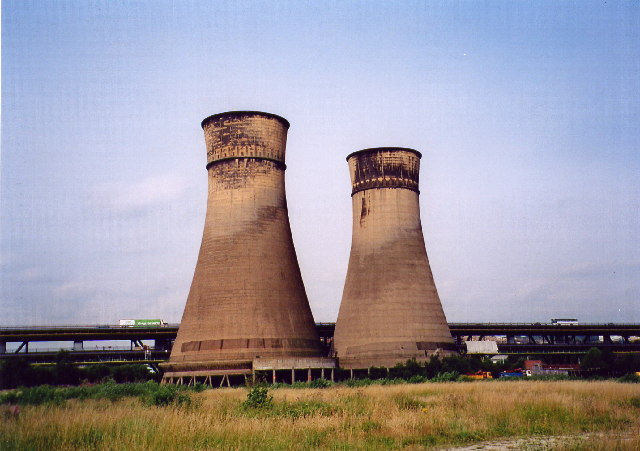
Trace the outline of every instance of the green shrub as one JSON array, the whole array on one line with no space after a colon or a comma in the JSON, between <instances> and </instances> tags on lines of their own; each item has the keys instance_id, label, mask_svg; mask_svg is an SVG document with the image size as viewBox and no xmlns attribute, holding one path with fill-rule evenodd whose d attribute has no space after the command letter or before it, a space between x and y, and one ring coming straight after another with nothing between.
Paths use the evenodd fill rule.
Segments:
<instances>
[{"instance_id":1,"label":"green shrub","mask_svg":"<svg viewBox=\"0 0 640 451\"><path fill-rule=\"evenodd\" d=\"M423 383L427 381L427 379L425 376L419 375L415 375L408 379L409 384L410 383Z\"/></svg>"},{"instance_id":2,"label":"green shrub","mask_svg":"<svg viewBox=\"0 0 640 451\"><path fill-rule=\"evenodd\" d=\"M158 389L158 384L154 382L138 383L127 383L119 384L113 381L108 381L107 383L99 385L99 388L96 394L96 397L101 398L105 398L114 401L126 397L131 397L144 396Z\"/></svg>"},{"instance_id":3,"label":"green shrub","mask_svg":"<svg viewBox=\"0 0 640 451\"><path fill-rule=\"evenodd\" d=\"M628 373L623 376L617 379L618 382L627 383L640 383L640 376L637 375L633 373Z\"/></svg>"},{"instance_id":4,"label":"green shrub","mask_svg":"<svg viewBox=\"0 0 640 451\"><path fill-rule=\"evenodd\" d=\"M459 376L459 373L455 371L451 371L449 372L445 372L439 373L434 377L429 381L436 382L450 382L458 380Z\"/></svg>"},{"instance_id":5,"label":"green shrub","mask_svg":"<svg viewBox=\"0 0 640 451\"><path fill-rule=\"evenodd\" d=\"M173 385L164 385L157 388L146 396L145 395L146 404L152 406L165 407L169 406L182 407L190 407L193 402L189 393L177 386Z\"/></svg>"},{"instance_id":6,"label":"green shrub","mask_svg":"<svg viewBox=\"0 0 640 451\"><path fill-rule=\"evenodd\" d=\"M69 387L64 390L64 395L66 399L70 399L74 398L79 399L85 399L93 397L97 391L97 388L94 386L90 386L82 385L84 386Z\"/></svg>"},{"instance_id":7,"label":"green shrub","mask_svg":"<svg viewBox=\"0 0 640 451\"><path fill-rule=\"evenodd\" d=\"M333 385L333 383L332 382L325 379L316 379L314 380L313 380L308 384L310 388L327 388Z\"/></svg>"},{"instance_id":8,"label":"green shrub","mask_svg":"<svg viewBox=\"0 0 640 451\"><path fill-rule=\"evenodd\" d=\"M105 382L111 375L111 371L108 365L102 364L96 364L92 365L89 365L83 369L84 377L90 381L95 383L100 382Z\"/></svg>"},{"instance_id":9,"label":"green shrub","mask_svg":"<svg viewBox=\"0 0 640 451\"><path fill-rule=\"evenodd\" d=\"M167 406L171 404L175 399L177 395L177 387L173 385L164 385L157 390L150 393L147 399L147 404L155 406Z\"/></svg>"},{"instance_id":10,"label":"green shrub","mask_svg":"<svg viewBox=\"0 0 640 451\"><path fill-rule=\"evenodd\" d=\"M39 385L41 386L26 388L22 388L5 394L2 400L3 403L36 405L49 404L59 405L65 401L64 390L47 385Z\"/></svg>"},{"instance_id":11,"label":"green shrub","mask_svg":"<svg viewBox=\"0 0 640 451\"><path fill-rule=\"evenodd\" d=\"M243 402L242 406L246 409L262 409L271 408L273 405L273 396L268 394L268 388L264 386L253 386L249 391L247 395L247 399Z\"/></svg>"},{"instance_id":12,"label":"green shrub","mask_svg":"<svg viewBox=\"0 0 640 451\"><path fill-rule=\"evenodd\" d=\"M374 379L380 379L388 377L389 373L389 371L384 367L370 367L368 371L369 378Z\"/></svg>"},{"instance_id":13,"label":"green shrub","mask_svg":"<svg viewBox=\"0 0 640 451\"><path fill-rule=\"evenodd\" d=\"M207 389L208 387L207 385L200 383L196 383L196 384L190 387L190 389L197 393L199 393Z\"/></svg>"},{"instance_id":14,"label":"green shrub","mask_svg":"<svg viewBox=\"0 0 640 451\"><path fill-rule=\"evenodd\" d=\"M124 364L126 365L121 365L111 368L111 376L117 383L132 382L142 382L154 378L148 366L141 364Z\"/></svg>"},{"instance_id":15,"label":"green shrub","mask_svg":"<svg viewBox=\"0 0 640 451\"><path fill-rule=\"evenodd\" d=\"M195 402L188 392L200 392L207 387L201 384L190 387L170 385L160 385L153 381L142 383L130 383L118 384L111 380L103 384L87 386L65 387L54 387L46 385L9 391L0 394L0 404L29 404L33 405L48 404L60 404L69 399L108 399L114 401L127 397L138 397L148 405L161 406L172 405L182 407L189 407Z\"/></svg>"},{"instance_id":16,"label":"green shrub","mask_svg":"<svg viewBox=\"0 0 640 451\"><path fill-rule=\"evenodd\" d=\"M345 385L349 387L359 387L366 386L370 385L374 383L374 381L368 378L364 378L362 379L349 379L344 382Z\"/></svg>"},{"instance_id":17,"label":"green shrub","mask_svg":"<svg viewBox=\"0 0 640 451\"><path fill-rule=\"evenodd\" d=\"M20 391L18 390L14 390L10 391L7 391L3 393L0 392L0 405L5 404L19 404L20 395Z\"/></svg>"}]
</instances>

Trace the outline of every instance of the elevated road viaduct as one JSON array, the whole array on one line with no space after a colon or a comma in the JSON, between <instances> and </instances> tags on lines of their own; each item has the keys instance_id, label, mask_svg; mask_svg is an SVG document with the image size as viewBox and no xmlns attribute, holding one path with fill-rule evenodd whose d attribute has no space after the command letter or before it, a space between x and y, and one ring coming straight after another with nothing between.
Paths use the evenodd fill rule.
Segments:
<instances>
[{"instance_id":1,"label":"elevated road viaduct","mask_svg":"<svg viewBox=\"0 0 640 451\"><path fill-rule=\"evenodd\" d=\"M176 336L179 324L170 324L162 327L127 327L112 325L51 326L0 327L0 360L23 358L32 363L50 363L55 361L60 346L43 349L41 343L68 342L69 358L78 363L119 363L135 361L161 362L168 359L173 341ZM614 352L640 352L640 324L597 324L559 325L536 323L448 323L452 336L460 351L465 352L465 341L495 340L500 354L517 355L564 354L573 355L586 353L592 346ZM329 353L336 323L315 323L324 351ZM127 346L117 345L118 341L127 341Z\"/></svg>"}]
</instances>

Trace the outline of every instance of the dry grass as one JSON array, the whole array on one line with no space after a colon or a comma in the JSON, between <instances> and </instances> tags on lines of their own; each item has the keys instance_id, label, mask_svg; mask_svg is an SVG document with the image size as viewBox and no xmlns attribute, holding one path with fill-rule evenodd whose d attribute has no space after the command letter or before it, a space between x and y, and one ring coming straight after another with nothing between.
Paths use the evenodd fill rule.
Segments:
<instances>
[{"instance_id":1,"label":"dry grass","mask_svg":"<svg viewBox=\"0 0 640 451\"><path fill-rule=\"evenodd\" d=\"M486 382L374 386L358 388L336 387L325 389L273 389L274 403L271 409L243 409L240 404L246 399L247 389L218 389L192 395L196 401L190 408L148 407L134 397L113 402L106 400L72 400L61 406L23 406L19 418L0 419L0 449L129 450L227 450L244 449L267 450L332 449L374 450L379 449L425 449L468 444L510 437L537 437L562 436L574 439L554 443L553 448L566 450L607 449L640 449L640 385L611 382L577 382L494 381Z\"/></svg>"}]
</instances>

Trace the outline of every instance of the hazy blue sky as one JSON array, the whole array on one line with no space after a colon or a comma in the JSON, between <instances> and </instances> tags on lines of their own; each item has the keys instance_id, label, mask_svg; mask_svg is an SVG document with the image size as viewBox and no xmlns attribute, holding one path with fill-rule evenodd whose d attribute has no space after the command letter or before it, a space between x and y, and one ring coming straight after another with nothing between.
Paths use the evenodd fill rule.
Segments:
<instances>
[{"instance_id":1,"label":"hazy blue sky","mask_svg":"<svg viewBox=\"0 0 640 451\"><path fill-rule=\"evenodd\" d=\"M553 317L576 317L583 321L640 321L640 1L538 1L397 1L6 1L2 2L1 294L0 324L111 323L121 318L161 318L179 321L191 282L201 238L206 202L206 155L200 120L209 115L230 110L252 109L280 114L291 122L287 150L287 192L293 236L312 308L317 321L333 321L337 317L351 242L350 184L345 156L358 149L380 146L409 146L422 152L421 211L428 253L445 312L450 321L547 321Z\"/></svg>"}]
</instances>

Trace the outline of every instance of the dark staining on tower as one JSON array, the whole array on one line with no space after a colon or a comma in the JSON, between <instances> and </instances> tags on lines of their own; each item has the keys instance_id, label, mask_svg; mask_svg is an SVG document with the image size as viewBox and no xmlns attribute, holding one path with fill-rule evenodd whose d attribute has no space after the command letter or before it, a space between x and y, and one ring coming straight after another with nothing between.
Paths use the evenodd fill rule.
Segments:
<instances>
[{"instance_id":1,"label":"dark staining on tower","mask_svg":"<svg viewBox=\"0 0 640 451\"><path fill-rule=\"evenodd\" d=\"M405 188L419 193L419 159L422 155L413 149L397 148L375 148L359 151L354 163L354 178L352 186L352 196L359 191L375 188ZM410 152L416 154L418 158L408 163L406 158L398 151ZM356 153L348 155L348 160Z\"/></svg>"},{"instance_id":2,"label":"dark staining on tower","mask_svg":"<svg viewBox=\"0 0 640 451\"><path fill-rule=\"evenodd\" d=\"M170 360L164 367L170 377L186 375L194 371L218 371L225 368L250 368L255 358L292 358L321 357L322 352L303 284L290 231L284 183L286 137L289 124L286 120L273 114L250 111L236 111L209 116L202 123L206 144L208 179L207 211L201 247L188 299Z\"/></svg>"},{"instance_id":3,"label":"dark staining on tower","mask_svg":"<svg viewBox=\"0 0 640 451\"><path fill-rule=\"evenodd\" d=\"M354 369L375 366L392 366L410 359L425 360L434 355L445 355L456 352L434 282L423 239L419 208L419 165L421 154L413 149L384 147L368 149L352 153L347 157L352 184L352 208L353 214L352 243L348 269L334 337L334 348L341 367Z\"/></svg>"}]
</instances>

